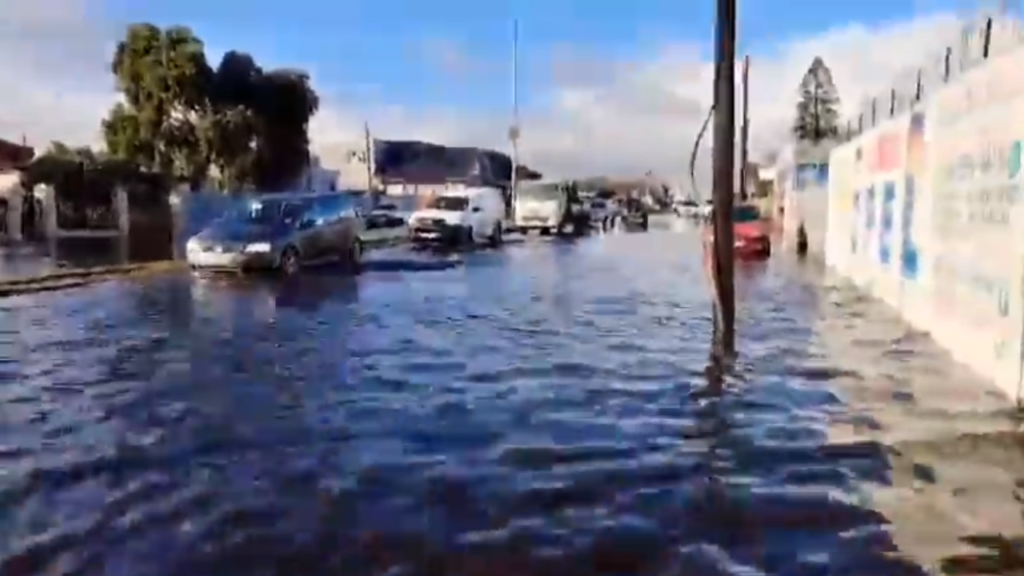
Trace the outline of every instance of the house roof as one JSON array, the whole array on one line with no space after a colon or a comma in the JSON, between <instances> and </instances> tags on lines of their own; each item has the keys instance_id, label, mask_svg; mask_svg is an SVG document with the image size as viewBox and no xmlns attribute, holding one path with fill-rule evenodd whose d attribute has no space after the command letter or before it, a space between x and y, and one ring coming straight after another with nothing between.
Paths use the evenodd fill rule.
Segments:
<instances>
[{"instance_id":1,"label":"house roof","mask_svg":"<svg viewBox=\"0 0 1024 576\"><path fill-rule=\"evenodd\" d=\"M472 185L499 185L508 183L511 179L512 162L509 156L496 151L472 147L452 147L419 141L387 140L374 140L374 173L384 182L415 184L434 184L444 182L461 182Z\"/></svg>"},{"instance_id":2,"label":"house roof","mask_svg":"<svg viewBox=\"0 0 1024 576\"><path fill-rule=\"evenodd\" d=\"M20 145L11 141L0 139L0 165L7 165L3 167L11 167L24 165L31 161L35 156L35 152L32 147Z\"/></svg>"}]
</instances>

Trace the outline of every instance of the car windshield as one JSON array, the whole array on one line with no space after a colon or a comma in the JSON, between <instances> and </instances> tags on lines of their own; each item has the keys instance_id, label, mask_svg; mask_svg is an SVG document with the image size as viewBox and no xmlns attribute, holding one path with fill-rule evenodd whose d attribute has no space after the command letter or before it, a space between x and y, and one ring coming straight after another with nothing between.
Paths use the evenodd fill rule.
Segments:
<instances>
[{"instance_id":1,"label":"car windshield","mask_svg":"<svg viewBox=\"0 0 1024 576\"><path fill-rule=\"evenodd\" d=\"M518 189L518 197L529 200L557 200L561 197L561 193L556 185L532 185L528 186L523 186Z\"/></svg>"},{"instance_id":2,"label":"car windshield","mask_svg":"<svg viewBox=\"0 0 1024 576\"><path fill-rule=\"evenodd\" d=\"M427 201L427 208L445 211L453 211L460 212L465 211L469 203L468 198L461 196L436 196Z\"/></svg>"},{"instance_id":3,"label":"car windshield","mask_svg":"<svg viewBox=\"0 0 1024 576\"><path fill-rule=\"evenodd\" d=\"M281 200L258 200L249 203L233 214L230 220L236 223L264 226L275 226L286 223L294 223L300 220L305 211L304 206L300 202Z\"/></svg>"}]
</instances>

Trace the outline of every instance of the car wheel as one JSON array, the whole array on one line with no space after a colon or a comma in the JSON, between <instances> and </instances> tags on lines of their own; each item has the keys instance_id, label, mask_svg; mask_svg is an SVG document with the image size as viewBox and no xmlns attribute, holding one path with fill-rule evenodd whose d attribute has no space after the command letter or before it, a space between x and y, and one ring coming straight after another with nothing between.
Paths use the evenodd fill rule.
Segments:
<instances>
[{"instance_id":1,"label":"car wheel","mask_svg":"<svg viewBox=\"0 0 1024 576\"><path fill-rule=\"evenodd\" d=\"M301 257L298 249L293 246L288 246L281 253L279 264L279 270L282 275L288 277L297 275L302 270Z\"/></svg>"},{"instance_id":2,"label":"car wheel","mask_svg":"<svg viewBox=\"0 0 1024 576\"><path fill-rule=\"evenodd\" d=\"M539 234L542 236L550 236L551 234L551 229L549 228L543 228L539 229Z\"/></svg>"},{"instance_id":3,"label":"car wheel","mask_svg":"<svg viewBox=\"0 0 1024 576\"><path fill-rule=\"evenodd\" d=\"M491 247L500 247L503 243L503 231L502 226L500 222L496 222L493 229L492 233L490 237L490 243Z\"/></svg>"},{"instance_id":4,"label":"car wheel","mask_svg":"<svg viewBox=\"0 0 1024 576\"><path fill-rule=\"evenodd\" d=\"M472 247L474 245L475 241L474 231L472 227L468 227L464 229L459 243L464 248Z\"/></svg>"}]
</instances>

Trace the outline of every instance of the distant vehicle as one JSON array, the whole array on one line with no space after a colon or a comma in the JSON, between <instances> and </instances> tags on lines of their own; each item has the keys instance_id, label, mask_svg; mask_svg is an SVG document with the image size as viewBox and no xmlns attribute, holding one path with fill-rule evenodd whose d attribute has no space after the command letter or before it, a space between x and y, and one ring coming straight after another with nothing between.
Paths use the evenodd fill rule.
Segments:
<instances>
[{"instance_id":1,"label":"distant vehicle","mask_svg":"<svg viewBox=\"0 0 1024 576\"><path fill-rule=\"evenodd\" d=\"M588 202L588 209L590 214L591 222L597 227L603 230L607 230L613 228L617 219L622 218L622 210L618 202L615 198L606 198L595 197Z\"/></svg>"},{"instance_id":2,"label":"distant vehicle","mask_svg":"<svg viewBox=\"0 0 1024 576\"><path fill-rule=\"evenodd\" d=\"M564 234L571 228L574 234L581 234L590 229L591 221L589 210L580 196L571 187L561 183L531 183L518 186L515 198L515 227L524 233L536 231L543 235L549 235L553 233Z\"/></svg>"},{"instance_id":3,"label":"distant vehicle","mask_svg":"<svg viewBox=\"0 0 1024 576\"><path fill-rule=\"evenodd\" d=\"M565 215L568 209L568 198L558 183L529 183L518 186L515 197L515 227L524 233L537 232L544 234L550 234L561 226Z\"/></svg>"},{"instance_id":4,"label":"distant vehicle","mask_svg":"<svg viewBox=\"0 0 1024 576\"><path fill-rule=\"evenodd\" d=\"M673 210L677 216L685 218L697 218L701 216L701 206L694 200L686 198L688 199L678 199L673 202Z\"/></svg>"},{"instance_id":5,"label":"distant vehicle","mask_svg":"<svg viewBox=\"0 0 1024 576\"><path fill-rule=\"evenodd\" d=\"M623 221L627 227L634 228L638 228L645 231L649 229L649 213L644 203L638 198L634 196L630 196L625 201L625 213L623 217Z\"/></svg>"},{"instance_id":6,"label":"distant vehicle","mask_svg":"<svg viewBox=\"0 0 1024 576\"><path fill-rule=\"evenodd\" d=\"M705 219L710 219L711 215L713 211L713 200L709 199L699 206L698 212L698 216Z\"/></svg>"},{"instance_id":7,"label":"distant vehicle","mask_svg":"<svg viewBox=\"0 0 1024 576\"><path fill-rule=\"evenodd\" d=\"M504 193L501 189L488 187L474 187L460 190L446 191L430 198L424 208L413 213L409 219L409 236L414 243L431 243L467 246L483 242L496 247L503 243L505 209Z\"/></svg>"},{"instance_id":8,"label":"distant vehicle","mask_svg":"<svg viewBox=\"0 0 1024 576\"><path fill-rule=\"evenodd\" d=\"M365 229L381 229L401 227L406 225L408 218L398 211L398 207L394 204L387 203L383 203L370 210L364 217Z\"/></svg>"},{"instance_id":9,"label":"distant vehicle","mask_svg":"<svg viewBox=\"0 0 1024 576\"><path fill-rule=\"evenodd\" d=\"M757 207L750 205L737 205L733 210L734 253L737 258L744 259L755 259L766 258L770 256L772 247L768 227ZM713 227L709 225L705 231L705 246L710 249L714 245Z\"/></svg>"},{"instance_id":10,"label":"distant vehicle","mask_svg":"<svg viewBox=\"0 0 1024 576\"><path fill-rule=\"evenodd\" d=\"M262 269L278 270L284 276L296 275L306 265L331 260L341 260L352 272L358 272L364 248L359 235L363 225L357 209L358 201L354 195L342 192L265 194L248 201L241 207L231 211L188 240L186 247L186 259L193 269L252 271Z\"/></svg>"}]
</instances>

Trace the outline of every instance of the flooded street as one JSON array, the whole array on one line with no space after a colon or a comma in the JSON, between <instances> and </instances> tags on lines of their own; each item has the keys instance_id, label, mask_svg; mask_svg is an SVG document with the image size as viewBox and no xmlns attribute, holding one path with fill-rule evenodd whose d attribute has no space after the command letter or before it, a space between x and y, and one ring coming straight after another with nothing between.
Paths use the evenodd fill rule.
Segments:
<instances>
[{"instance_id":1,"label":"flooded street","mask_svg":"<svg viewBox=\"0 0 1024 576\"><path fill-rule=\"evenodd\" d=\"M511 575L739 574L820 575L988 574L1010 569L1024 531L1017 485L1024 476L1024 458L1010 405L880 306L784 257L738 269L741 361L723 388L709 386L704 370L710 343L710 301L694 231L603 235L570 242L533 240L443 263L426 254L409 263L388 252L358 280L318 273L286 285L267 281L169 276L0 300L0 574L248 575L252 574Z\"/></svg>"}]
</instances>

